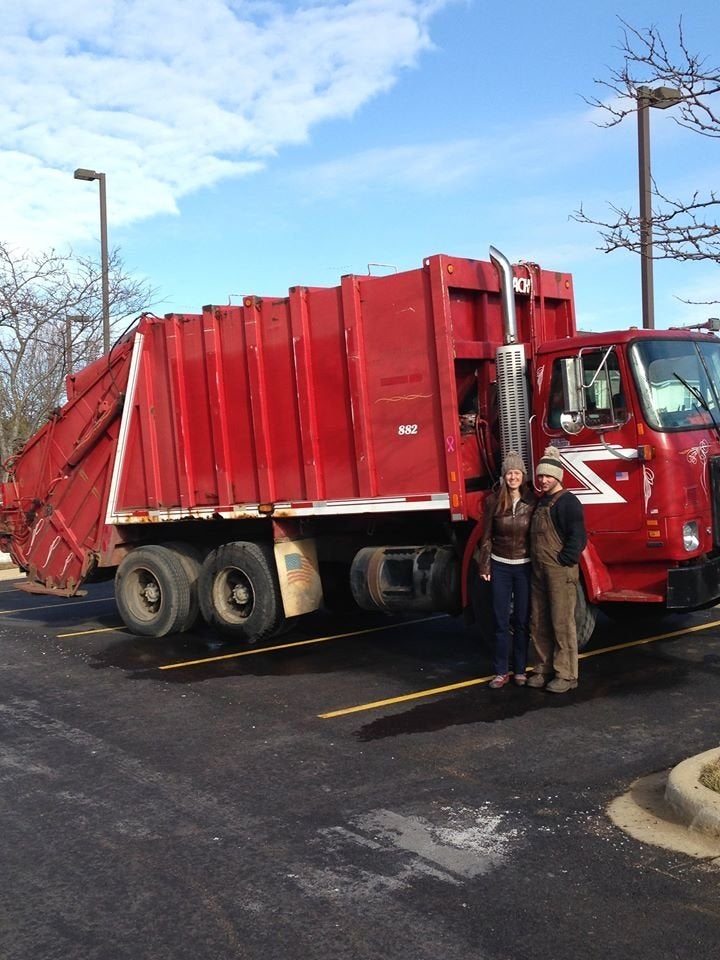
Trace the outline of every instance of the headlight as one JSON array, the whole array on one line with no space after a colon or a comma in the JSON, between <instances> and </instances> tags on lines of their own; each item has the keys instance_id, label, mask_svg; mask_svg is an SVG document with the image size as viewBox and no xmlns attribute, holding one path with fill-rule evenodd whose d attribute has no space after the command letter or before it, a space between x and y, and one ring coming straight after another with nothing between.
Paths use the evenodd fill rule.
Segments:
<instances>
[{"instance_id":1,"label":"headlight","mask_svg":"<svg viewBox=\"0 0 720 960\"><path fill-rule=\"evenodd\" d=\"M699 541L698 526L696 521L691 521L684 524L682 529L683 535L683 541L684 549L689 552L693 551L699 548Z\"/></svg>"}]
</instances>

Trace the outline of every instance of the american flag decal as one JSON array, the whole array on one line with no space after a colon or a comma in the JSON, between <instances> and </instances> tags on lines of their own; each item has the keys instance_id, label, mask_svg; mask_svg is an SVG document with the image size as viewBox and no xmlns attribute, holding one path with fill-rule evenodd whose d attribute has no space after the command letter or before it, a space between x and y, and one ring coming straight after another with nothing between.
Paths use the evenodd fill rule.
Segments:
<instances>
[{"instance_id":1,"label":"american flag decal","mask_svg":"<svg viewBox=\"0 0 720 960\"><path fill-rule=\"evenodd\" d=\"M307 585L315 575L314 568L308 559L297 552L286 555L284 559L287 575L288 584Z\"/></svg>"}]
</instances>

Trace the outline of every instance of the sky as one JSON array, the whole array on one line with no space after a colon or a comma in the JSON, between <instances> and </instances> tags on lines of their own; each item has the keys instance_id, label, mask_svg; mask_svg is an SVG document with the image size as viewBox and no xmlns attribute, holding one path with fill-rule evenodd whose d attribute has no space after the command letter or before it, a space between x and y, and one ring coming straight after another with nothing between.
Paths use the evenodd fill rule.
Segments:
<instances>
[{"instance_id":1,"label":"sky","mask_svg":"<svg viewBox=\"0 0 720 960\"><path fill-rule=\"evenodd\" d=\"M585 99L606 94L595 82L620 65L621 19L639 29L655 24L672 46L681 14L687 45L717 67L720 57L720 4L715 0L554 0L549 4L518 0L511 4L473 0L201 0L0 0L0 240L18 250L59 250L99 257L98 184L73 180L74 168L85 167L106 173L109 245L119 249L126 268L156 289L155 312L198 312L203 304L237 302L242 295L283 296L292 285L333 286L347 273L421 267L424 257L437 253L487 260L491 244L513 261L528 260L573 274L579 327L602 331L642 324L639 257L625 252L602 254L597 229L571 219L578 207L603 220L611 204L638 209L637 132L634 116L608 130ZM680 128L669 111L651 111L652 172L667 195L714 189L720 181L720 143ZM654 265L657 327L694 323L720 313L720 306L691 306L682 301L720 299L717 265L658 262Z\"/></svg>"}]
</instances>

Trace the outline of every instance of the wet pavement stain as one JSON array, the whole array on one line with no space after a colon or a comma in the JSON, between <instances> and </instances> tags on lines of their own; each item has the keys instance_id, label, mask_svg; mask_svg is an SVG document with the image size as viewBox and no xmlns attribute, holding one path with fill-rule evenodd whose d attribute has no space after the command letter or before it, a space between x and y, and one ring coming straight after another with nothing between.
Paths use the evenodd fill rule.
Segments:
<instances>
[{"instance_id":1,"label":"wet pavement stain","mask_svg":"<svg viewBox=\"0 0 720 960\"><path fill-rule=\"evenodd\" d=\"M88 659L89 664L93 669L100 670L116 668L132 673L139 671L155 671L168 662L211 656L216 651L207 644L192 638L190 634L186 634L158 639L130 635L126 634L122 639L108 645L102 649L90 653Z\"/></svg>"},{"instance_id":2,"label":"wet pavement stain","mask_svg":"<svg viewBox=\"0 0 720 960\"><path fill-rule=\"evenodd\" d=\"M539 710L563 709L600 698L633 696L639 693L675 688L688 682L689 669L679 670L675 664L661 662L649 669L647 664L619 672L603 664L599 669L586 670L577 689L566 694L556 695L544 691L525 688L506 687L501 691L491 691L485 687L449 695L441 700L418 705L402 713L384 716L360 727L354 735L361 743L403 735L429 733L455 726L469 724L491 724L514 719Z\"/></svg>"},{"instance_id":3,"label":"wet pavement stain","mask_svg":"<svg viewBox=\"0 0 720 960\"><path fill-rule=\"evenodd\" d=\"M365 742L403 735L434 732L453 726L482 723L489 724L518 717L530 712L553 705L547 703L547 695L530 691L509 691L500 699L493 693L484 689L449 694L441 700L418 705L403 713L385 716L364 725L354 735L360 742Z\"/></svg>"}]
</instances>

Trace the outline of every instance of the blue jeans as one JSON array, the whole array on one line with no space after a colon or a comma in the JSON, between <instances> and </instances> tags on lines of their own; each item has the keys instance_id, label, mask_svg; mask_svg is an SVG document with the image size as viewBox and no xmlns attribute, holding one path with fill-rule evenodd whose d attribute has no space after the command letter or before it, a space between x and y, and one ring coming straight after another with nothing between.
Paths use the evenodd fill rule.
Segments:
<instances>
[{"instance_id":1,"label":"blue jeans","mask_svg":"<svg viewBox=\"0 0 720 960\"><path fill-rule=\"evenodd\" d=\"M531 564L508 564L491 559L491 581L493 608L495 623L495 642L493 662L493 669L497 675L507 674L511 670L518 675L526 672L529 633L530 584ZM512 637L510 630L512 624Z\"/></svg>"}]
</instances>

